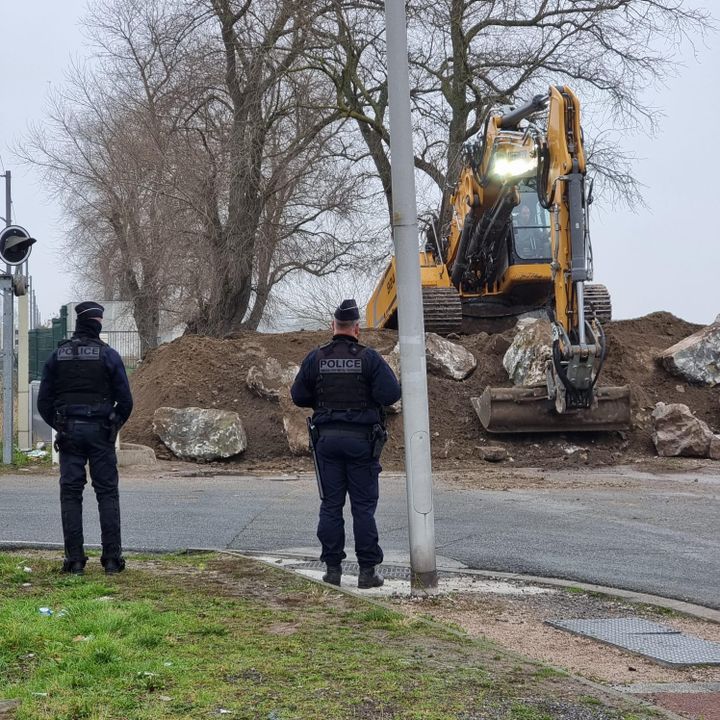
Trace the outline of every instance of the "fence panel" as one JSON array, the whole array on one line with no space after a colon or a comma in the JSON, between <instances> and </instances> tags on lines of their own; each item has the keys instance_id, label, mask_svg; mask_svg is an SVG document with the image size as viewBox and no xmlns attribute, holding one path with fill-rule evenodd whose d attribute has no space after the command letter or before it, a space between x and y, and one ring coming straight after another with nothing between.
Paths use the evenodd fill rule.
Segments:
<instances>
[{"instance_id":1,"label":"fence panel","mask_svg":"<svg viewBox=\"0 0 720 720\"><path fill-rule=\"evenodd\" d=\"M136 369L141 358L141 345L139 333L135 331L103 331L101 334L101 339L112 347L120 354L125 366L128 371Z\"/></svg>"}]
</instances>

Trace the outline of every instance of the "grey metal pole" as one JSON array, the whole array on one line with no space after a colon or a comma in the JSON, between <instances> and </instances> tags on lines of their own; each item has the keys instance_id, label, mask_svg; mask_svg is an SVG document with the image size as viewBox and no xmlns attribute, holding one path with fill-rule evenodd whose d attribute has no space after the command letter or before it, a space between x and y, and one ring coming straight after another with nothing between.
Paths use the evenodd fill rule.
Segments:
<instances>
[{"instance_id":1,"label":"grey metal pole","mask_svg":"<svg viewBox=\"0 0 720 720\"><path fill-rule=\"evenodd\" d=\"M14 419L14 427L17 437L17 445L20 449L31 448L30 406L29 365L29 296L27 291L17 299L18 310L17 327L18 332L17 353L17 373L15 379L15 390L17 401L17 413ZM25 278L27 278L27 262L19 268L25 270Z\"/></svg>"},{"instance_id":2,"label":"grey metal pole","mask_svg":"<svg viewBox=\"0 0 720 720\"><path fill-rule=\"evenodd\" d=\"M404 0L386 0L385 4L391 150L392 202L393 206L392 221L398 284L398 311L408 509L411 571L411 593L436 592L438 583L435 550L434 521L424 325L420 270L409 86L406 14Z\"/></svg>"},{"instance_id":3,"label":"grey metal pole","mask_svg":"<svg viewBox=\"0 0 720 720\"><path fill-rule=\"evenodd\" d=\"M3 298L3 324L2 343L3 365L3 465L12 465L13 435L13 366L14 344L13 299L12 280L10 272L10 266L6 265L6 273L1 282ZM5 218L6 226L11 225L12 215L11 188L11 173L8 169L5 174Z\"/></svg>"},{"instance_id":4,"label":"grey metal pole","mask_svg":"<svg viewBox=\"0 0 720 720\"><path fill-rule=\"evenodd\" d=\"M3 298L3 433L3 464L8 465L12 464L13 438L13 366L14 346L13 298L12 279L10 275L3 275L1 283Z\"/></svg>"}]
</instances>

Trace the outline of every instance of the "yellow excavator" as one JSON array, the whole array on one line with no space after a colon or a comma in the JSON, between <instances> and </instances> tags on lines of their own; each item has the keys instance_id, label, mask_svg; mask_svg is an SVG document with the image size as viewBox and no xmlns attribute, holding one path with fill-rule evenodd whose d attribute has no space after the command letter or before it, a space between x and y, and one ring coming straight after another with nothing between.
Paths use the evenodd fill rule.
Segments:
<instances>
[{"instance_id":1,"label":"yellow excavator","mask_svg":"<svg viewBox=\"0 0 720 720\"><path fill-rule=\"evenodd\" d=\"M610 431L630 426L630 395L628 387L603 387L596 385L607 349L601 322L611 319L611 303L606 287L586 283L592 279L592 259L587 214L593 188L586 188L586 164L578 99L567 86L551 86L547 94L535 96L530 102L505 114L490 114L478 139L464 145L462 167L450 201L452 212L448 231L439 231L440 222L431 223L420 258L425 330L440 333L460 332L464 316L491 320L529 312L545 314L552 324L552 357L548 362L546 387L487 388L480 398L470 398L484 427L491 432L540 432L589 430ZM379 280L367 306L368 327L397 327L397 288L394 256Z\"/></svg>"}]
</instances>

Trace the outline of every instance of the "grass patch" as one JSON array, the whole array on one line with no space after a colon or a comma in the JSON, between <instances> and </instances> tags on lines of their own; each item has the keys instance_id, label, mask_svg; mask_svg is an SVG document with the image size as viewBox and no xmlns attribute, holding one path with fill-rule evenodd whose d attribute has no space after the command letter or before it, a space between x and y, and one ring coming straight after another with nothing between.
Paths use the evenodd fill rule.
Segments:
<instances>
[{"instance_id":1,"label":"grass patch","mask_svg":"<svg viewBox=\"0 0 720 720\"><path fill-rule=\"evenodd\" d=\"M47 450L47 455L39 458L33 457L28 457L26 453L20 450L17 446L13 446L13 450L10 465L5 465L0 463L0 474L12 473L19 469L46 469L51 467L51 452L49 448ZM2 442L0 442L0 458L2 458L3 448Z\"/></svg>"},{"instance_id":2,"label":"grass patch","mask_svg":"<svg viewBox=\"0 0 720 720\"><path fill-rule=\"evenodd\" d=\"M46 553L0 553L0 698L19 698L16 720L203 718L218 715L251 720L370 719L446 720L487 716L504 720L543 720L546 715L524 703L523 698L558 692L558 684L573 682L508 656L495 645L471 642L452 629L412 619L396 611L368 603L249 560L210 555L132 556L125 573L109 578L101 573L97 559L93 556L83 577L61 575L58 561ZM502 715L483 714L503 706ZM52 609L51 616L40 612L41 606ZM577 697L588 694L586 688L578 688Z\"/></svg>"},{"instance_id":3,"label":"grass patch","mask_svg":"<svg viewBox=\"0 0 720 720\"><path fill-rule=\"evenodd\" d=\"M557 678L566 676L567 673L548 666L543 666L535 670L535 677L540 678Z\"/></svg>"},{"instance_id":4,"label":"grass patch","mask_svg":"<svg viewBox=\"0 0 720 720\"><path fill-rule=\"evenodd\" d=\"M671 608L653 605L640 604L639 607L642 612L668 618L674 618L681 617L683 614Z\"/></svg>"},{"instance_id":5,"label":"grass patch","mask_svg":"<svg viewBox=\"0 0 720 720\"><path fill-rule=\"evenodd\" d=\"M513 704L510 709L510 718L513 720L554 720L553 717L545 712L533 707L522 704Z\"/></svg>"}]
</instances>

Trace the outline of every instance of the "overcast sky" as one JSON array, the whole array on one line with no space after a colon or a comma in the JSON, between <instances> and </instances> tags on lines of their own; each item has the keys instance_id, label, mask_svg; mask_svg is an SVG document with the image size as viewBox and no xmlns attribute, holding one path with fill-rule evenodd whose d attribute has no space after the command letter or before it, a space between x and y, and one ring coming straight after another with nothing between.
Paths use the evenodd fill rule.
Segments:
<instances>
[{"instance_id":1,"label":"overcast sky","mask_svg":"<svg viewBox=\"0 0 720 720\"><path fill-rule=\"evenodd\" d=\"M637 154L636 175L645 186L644 196L647 206L633 213L624 207L593 207L592 234L595 262L595 280L609 286L615 319L636 317L661 309L693 322L710 323L720 311L720 183L715 175L720 172L720 143L716 134L720 115L720 36L716 35L683 51L677 77L667 79L667 86L646 97L649 103L665 111L655 138L638 135L626 138L623 145ZM36 173L19 165L9 148L33 122L42 122L44 98L51 87L63 81L63 72L72 57L82 57L87 51L78 24L87 0L36 0L32 2L0 1L0 25L5 43L0 76L0 172L13 171L14 222L25 226L37 240L30 263L40 310L44 320L57 314L63 303L77 300L59 248L63 233L59 207L45 191ZM709 8L716 3L705 0Z\"/></svg>"}]
</instances>

